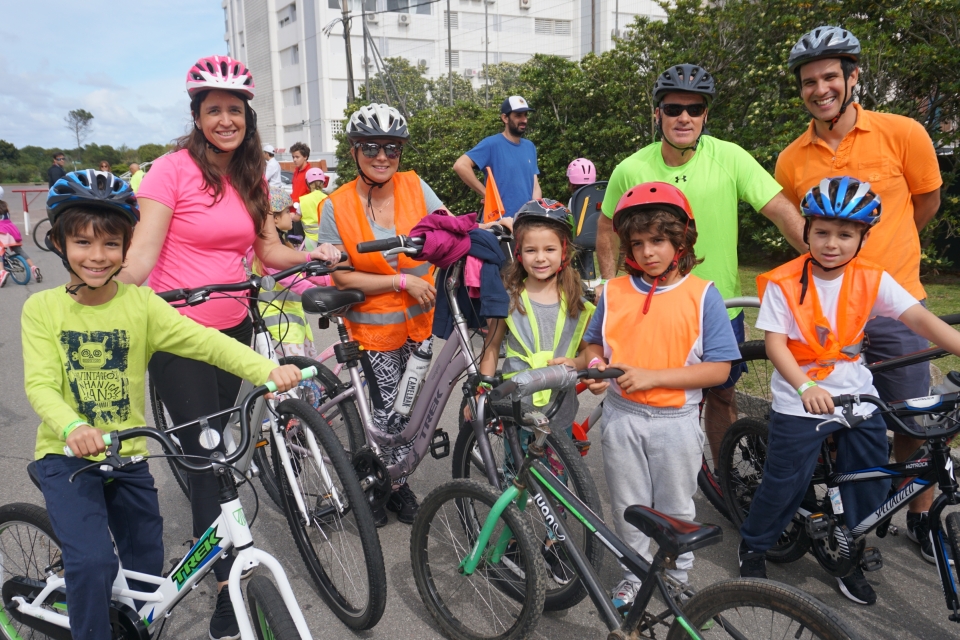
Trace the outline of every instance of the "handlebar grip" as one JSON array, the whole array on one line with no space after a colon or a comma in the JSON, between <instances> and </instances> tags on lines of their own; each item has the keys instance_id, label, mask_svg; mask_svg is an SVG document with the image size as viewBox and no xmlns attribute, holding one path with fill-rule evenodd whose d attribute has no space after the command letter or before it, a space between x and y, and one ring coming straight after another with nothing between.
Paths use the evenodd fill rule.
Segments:
<instances>
[{"instance_id":1,"label":"handlebar grip","mask_svg":"<svg viewBox=\"0 0 960 640\"><path fill-rule=\"evenodd\" d=\"M940 316L940 319L946 323L952 325L960 324L960 314L948 314L946 315Z\"/></svg>"},{"instance_id":2,"label":"handlebar grip","mask_svg":"<svg viewBox=\"0 0 960 640\"><path fill-rule=\"evenodd\" d=\"M105 445L109 447L112 443L112 439L110 434L102 434L103 441ZM64 455L68 457L75 457L70 447L65 445L63 448Z\"/></svg>"},{"instance_id":3,"label":"handlebar grip","mask_svg":"<svg viewBox=\"0 0 960 640\"><path fill-rule=\"evenodd\" d=\"M391 238L369 241L358 243L356 248L358 253L369 253L386 251L404 246L404 236L396 236Z\"/></svg>"},{"instance_id":4,"label":"handlebar grip","mask_svg":"<svg viewBox=\"0 0 960 640\"><path fill-rule=\"evenodd\" d=\"M494 388L489 394L490 401L495 402L500 400L505 397L512 395L517 389L517 383L513 380L508 380Z\"/></svg>"},{"instance_id":5,"label":"handlebar grip","mask_svg":"<svg viewBox=\"0 0 960 640\"><path fill-rule=\"evenodd\" d=\"M157 295L163 300L168 302L172 302L178 300L187 298L187 290L181 288L163 292L158 292Z\"/></svg>"},{"instance_id":6,"label":"handlebar grip","mask_svg":"<svg viewBox=\"0 0 960 640\"><path fill-rule=\"evenodd\" d=\"M595 368L591 368L587 370L586 378L593 379L605 379L618 378L624 375L624 371L620 369L607 367L604 371L600 371Z\"/></svg>"},{"instance_id":7,"label":"handlebar grip","mask_svg":"<svg viewBox=\"0 0 960 640\"><path fill-rule=\"evenodd\" d=\"M574 385L579 377L577 371L561 364L548 367L528 370L518 374L492 392L501 391L498 397L491 396L492 401L514 393L524 396L528 396L539 391L550 389L558 389ZM502 391L509 391L503 388L509 383L513 383L517 386L506 394Z\"/></svg>"},{"instance_id":8,"label":"handlebar grip","mask_svg":"<svg viewBox=\"0 0 960 640\"><path fill-rule=\"evenodd\" d=\"M316 366L311 366L300 370L301 376L301 380L307 380L315 377L318 373ZM268 380L264 386L272 393L276 392L277 388L273 381Z\"/></svg>"}]
</instances>

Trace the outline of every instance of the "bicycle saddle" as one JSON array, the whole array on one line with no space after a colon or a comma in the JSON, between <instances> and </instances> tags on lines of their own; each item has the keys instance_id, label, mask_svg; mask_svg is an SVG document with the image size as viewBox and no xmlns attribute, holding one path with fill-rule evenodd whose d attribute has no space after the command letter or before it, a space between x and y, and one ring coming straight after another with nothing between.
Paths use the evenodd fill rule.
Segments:
<instances>
[{"instance_id":1,"label":"bicycle saddle","mask_svg":"<svg viewBox=\"0 0 960 640\"><path fill-rule=\"evenodd\" d=\"M678 555L718 543L722 541L722 530L718 525L704 524L677 519L640 505L628 506L624 513L624 518L627 522L655 540L663 552L675 559Z\"/></svg>"},{"instance_id":2,"label":"bicycle saddle","mask_svg":"<svg viewBox=\"0 0 960 640\"><path fill-rule=\"evenodd\" d=\"M309 314L318 314L328 317L338 314L353 305L365 301L365 295L362 291L351 289L342 290L332 287L316 287L304 291L301 297L304 311Z\"/></svg>"},{"instance_id":3,"label":"bicycle saddle","mask_svg":"<svg viewBox=\"0 0 960 640\"><path fill-rule=\"evenodd\" d=\"M30 479L33 484L39 489L41 489L38 472L35 460L27 465L27 472Z\"/></svg>"}]
</instances>

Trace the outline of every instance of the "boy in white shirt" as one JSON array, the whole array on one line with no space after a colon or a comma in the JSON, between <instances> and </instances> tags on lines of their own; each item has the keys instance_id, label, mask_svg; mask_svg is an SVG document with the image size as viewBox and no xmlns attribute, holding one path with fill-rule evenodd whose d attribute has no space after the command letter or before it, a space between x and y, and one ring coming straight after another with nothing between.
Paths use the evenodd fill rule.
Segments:
<instances>
[{"instance_id":1,"label":"boy in white shirt","mask_svg":"<svg viewBox=\"0 0 960 640\"><path fill-rule=\"evenodd\" d=\"M877 265L857 257L871 226L879 220L882 206L868 183L847 177L825 179L807 193L800 206L805 219L804 238L811 252L757 278L762 303L756 327L765 330L766 353L776 368L771 384L773 399L763 480L752 501L750 514L741 527L740 576L765 578L765 552L773 546L796 512L809 486L823 439L832 433L837 445L837 468L839 472L886 464L889 457L885 423L878 414L851 430L838 423L821 424L825 418L811 417L840 413L830 398L842 394L877 394L870 371L864 366L860 354L864 327L869 319L878 315L898 319L918 334L955 354L960 353L960 335L930 312ZM845 484L840 487L847 522L860 522L887 498L889 479ZM837 579L841 593L858 604L875 604L876 594L858 567L850 576ZM857 413L869 414L874 409L863 404Z\"/></svg>"}]
</instances>

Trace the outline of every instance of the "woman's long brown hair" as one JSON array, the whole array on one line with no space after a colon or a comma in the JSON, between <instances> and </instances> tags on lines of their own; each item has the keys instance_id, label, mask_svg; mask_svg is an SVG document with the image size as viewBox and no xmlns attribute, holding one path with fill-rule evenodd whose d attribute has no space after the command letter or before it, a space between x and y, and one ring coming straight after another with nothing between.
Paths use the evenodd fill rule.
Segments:
<instances>
[{"instance_id":1,"label":"woman's long brown hair","mask_svg":"<svg viewBox=\"0 0 960 640\"><path fill-rule=\"evenodd\" d=\"M578 318L585 308L582 297L582 286L579 274L573 267L572 263L575 253L575 249L569 236L565 238L558 230L557 225L540 222L529 222L521 225L515 232L515 245L522 254L524 236L530 229L548 229L556 233L561 243L566 243L566 253L564 265L556 276L556 284L558 292L566 302L568 317L573 318ZM515 309L525 316L526 312L520 298L528 275L520 260L514 260L504 271L503 278L506 289L510 297L510 313Z\"/></svg>"},{"instance_id":2,"label":"woman's long brown hair","mask_svg":"<svg viewBox=\"0 0 960 640\"><path fill-rule=\"evenodd\" d=\"M246 129L245 138L234 152L227 169L226 175L243 201L248 213L254 222L258 237L264 237L264 224L270 212L267 187L264 180L265 162L261 148L259 134L256 128L256 117L250 106L249 101L241 96L244 106ZM214 198L214 202L218 202L222 199L224 192L223 176L218 168L207 159L206 155L208 143L202 131L194 124L190 132L176 141L177 148L187 150L202 172L203 178L202 188L209 191ZM200 116L200 107L210 91L197 92L191 102L191 113L195 123Z\"/></svg>"}]
</instances>

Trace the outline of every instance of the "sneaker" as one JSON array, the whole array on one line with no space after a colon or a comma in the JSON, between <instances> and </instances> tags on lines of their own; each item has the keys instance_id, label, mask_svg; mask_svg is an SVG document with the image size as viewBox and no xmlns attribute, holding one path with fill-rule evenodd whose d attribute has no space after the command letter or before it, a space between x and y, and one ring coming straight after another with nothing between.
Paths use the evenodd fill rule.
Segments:
<instances>
[{"instance_id":1,"label":"sneaker","mask_svg":"<svg viewBox=\"0 0 960 640\"><path fill-rule=\"evenodd\" d=\"M542 549L542 555L546 564L547 571L547 575L560 585L566 585L574 578L574 574L571 568L567 566L565 561L567 557L561 545L556 544L549 546L544 545Z\"/></svg>"},{"instance_id":2,"label":"sneaker","mask_svg":"<svg viewBox=\"0 0 960 640\"><path fill-rule=\"evenodd\" d=\"M750 550L742 539L738 550L740 573L740 578L767 578L765 562L765 552L757 552Z\"/></svg>"},{"instance_id":3,"label":"sneaker","mask_svg":"<svg viewBox=\"0 0 960 640\"><path fill-rule=\"evenodd\" d=\"M386 508L398 514L398 520L403 523L408 524L412 524L418 511L419 507L416 496L410 488L405 482L395 491L391 495L386 504Z\"/></svg>"},{"instance_id":4,"label":"sneaker","mask_svg":"<svg viewBox=\"0 0 960 640\"><path fill-rule=\"evenodd\" d=\"M0 287L3 287L6 283L7 280L9 276L9 272L8 272L4 270L0 270Z\"/></svg>"},{"instance_id":5,"label":"sneaker","mask_svg":"<svg viewBox=\"0 0 960 640\"><path fill-rule=\"evenodd\" d=\"M376 528L382 528L388 524L388 517L385 510L383 506L379 506L372 509L372 513L374 521Z\"/></svg>"},{"instance_id":6,"label":"sneaker","mask_svg":"<svg viewBox=\"0 0 960 640\"><path fill-rule=\"evenodd\" d=\"M501 563L515 575L521 579L525 579L525 572L521 565L520 553L519 548L515 540L511 540L508 544L504 552L501 556Z\"/></svg>"},{"instance_id":7,"label":"sneaker","mask_svg":"<svg viewBox=\"0 0 960 640\"><path fill-rule=\"evenodd\" d=\"M624 579L618 585L612 594L612 604L620 611L627 609L632 605L641 586L640 582Z\"/></svg>"},{"instance_id":8,"label":"sneaker","mask_svg":"<svg viewBox=\"0 0 960 640\"><path fill-rule=\"evenodd\" d=\"M37 283L41 283L43 278L38 266L34 266L30 269L32 270L32 274L34 278Z\"/></svg>"},{"instance_id":9,"label":"sneaker","mask_svg":"<svg viewBox=\"0 0 960 640\"><path fill-rule=\"evenodd\" d=\"M929 534L929 512L924 512L919 514L908 512L906 517L907 529L907 537L920 546L921 556L926 560L932 564L936 563L934 551ZM950 545L945 545L945 550L950 565L954 565L954 559Z\"/></svg>"},{"instance_id":10,"label":"sneaker","mask_svg":"<svg viewBox=\"0 0 960 640\"><path fill-rule=\"evenodd\" d=\"M837 578L838 585L842 593L850 600L858 604L867 605L871 605L876 603L877 597L876 593L872 587L867 581L861 569L858 567L854 572L844 578Z\"/></svg>"},{"instance_id":11,"label":"sneaker","mask_svg":"<svg viewBox=\"0 0 960 640\"><path fill-rule=\"evenodd\" d=\"M240 632L233 606L230 600L228 587L224 586L217 595L216 607L209 626L209 636L211 640L238 640L240 637Z\"/></svg>"}]
</instances>

